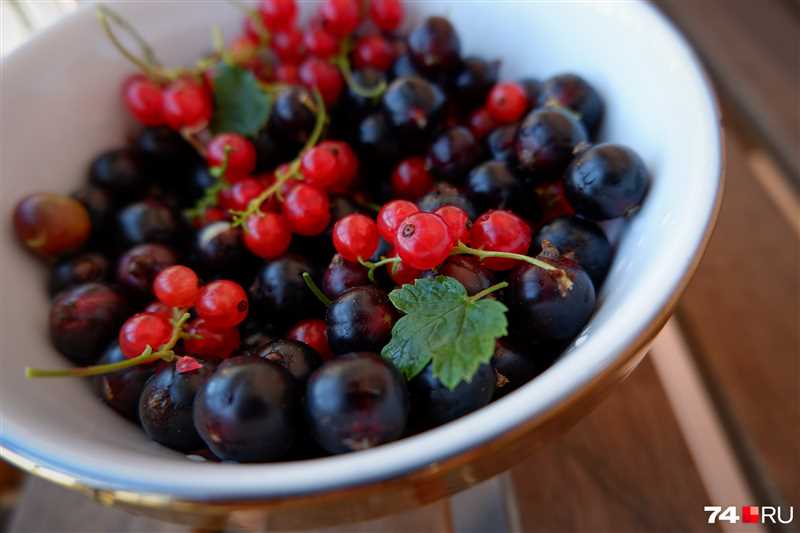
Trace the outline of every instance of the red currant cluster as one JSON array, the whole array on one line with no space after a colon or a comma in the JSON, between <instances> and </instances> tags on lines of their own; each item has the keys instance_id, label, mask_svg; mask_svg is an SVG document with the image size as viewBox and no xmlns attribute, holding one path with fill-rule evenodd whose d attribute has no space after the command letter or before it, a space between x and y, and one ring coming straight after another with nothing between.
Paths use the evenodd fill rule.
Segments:
<instances>
[{"instance_id":1,"label":"red currant cluster","mask_svg":"<svg viewBox=\"0 0 800 533\"><path fill-rule=\"evenodd\" d=\"M507 81L502 81L495 84L489 92L484 105L473 112L469 118L469 127L475 137L479 139L483 138L497 127L518 122L529 108L531 104L523 86L519 83Z\"/></svg>"}]
</instances>

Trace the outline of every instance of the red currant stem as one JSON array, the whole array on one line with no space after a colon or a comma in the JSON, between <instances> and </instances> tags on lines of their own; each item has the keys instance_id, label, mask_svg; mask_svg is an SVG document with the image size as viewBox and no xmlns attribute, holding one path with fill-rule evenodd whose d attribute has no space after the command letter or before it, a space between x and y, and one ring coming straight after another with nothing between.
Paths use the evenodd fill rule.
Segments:
<instances>
[{"instance_id":1,"label":"red currant stem","mask_svg":"<svg viewBox=\"0 0 800 533\"><path fill-rule=\"evenodd\" d=\"M487 288L467 298L471 302L475 302L496 291L508 287L508 282L503 281Z\"/></svg>"},{"instance_id":2,"label":"red currant stem","mask_svg":"<svg viewBox=\"0 0 800 533\"><path fill-rule=\"evenodd\" d=\"M379 84L374 87L365 87L359 83L353 76L349 58L349 54L352 48L352 39L348 37L342 41L338 54L331 59L331 63L339 68L347 84L354 93L365 98L379 98L385 91L387 87L386 81L382 79Z\"/></svg>"},{"instance_id":3,"label":"red currant stem","mask_svg":"<svg viewBox=\"0 0 800 533\"><path fill-rule=\"evenodd\" d=\"M27 367L25 371L26 378L69 377L86 377L111 373L128 368L152 362L161 359L167 362L173 362L177 357L173 350L178 341L185 336L182 328L192 315L181 309L174 308L172 321L173 329L170 339L155 352L149 344L139 356L115 363L76 368L52 370Z\"/></svg>"},{"instance_id":4,"label":"red currant stem","mask_svg":"<svg viewBox=\"0 0 800 533\"><path fill-rule=\"evenodd\" d=\"M303 155L317 144L322 136L328 118L324 102L318 90L314 89L313 94L317 110L314 128L308 140L295 159L288 163L287 168L284 172L276 172L275 183L249 202L247 208L243 211L230 211L233 216L233 227L242 226L248 217L260 213L262 204L267 200L280 191L284 183L291 179L303 179L300 168Z\"/></svg>"},{"instance_id":5,"label":"red currant stem","mask_svg":"<svg viewBox=\"0 0 800 533\"><path fill-rule=\"evenodd\" d=\"M167 81L171 78L162 69L152 49L142 36L138 33L134 27L118 14L105 5L97 5L96 12L101 26L109 39L125 58L135 65L150 78L159 82ZM112 22L129 34L137 43L141 50L143 57L139 57L124 46L113 31L111 26Z\"/></svg>"},{"instance_id":6,"label":"red currant stem","mask_svg":"<svg viewBox=\"0 0 800 533\"><path fill-rule=\"evenodd\" d=\"M309 289L317 298L321 303L327 307L331 305L332 301L316 284L308 272L303 272L302 277L306 285Z\"/></svg>"},{"instance_id":7,"label":"red currant stem","mask_svg":"<svg viewBox=\"0 0 800 533\"><path fill-rule=\"evenodd\" d=\"M357 196L351 196L350 199L358 206L367 209L376 213L380 213L381 205L367 201Z\"/></svg>"},{"instance_id":8,"label":"red currant stem","mask_svg":"<svg viewBox=\"0 0 800 533\"><path fill-rule=\"evenodd\" d=\"M360 258L358 260L359 264L363 266L368 269L368 277L373 283L375 282L374 275L375 270L380 267L385 265L402 262L400 256L388 257L390 258L382 257L378 262L372 262L364 260Z\"/></svg>"},{"instance_id":9,"label":"red currant stem","mask_svg":"<svg viewBox=\"0 0 800 533\"><path fill-rule=\"evenodd\" d=\"M238 0L227 0L229 4L230 4L238 9L253 22L253 27L259 38L261 47L268 45L270 38L270 33L263 23L263 21L259 15L258 10L250 8Z\"/></svg>"},{"instance_id":10,"label":"red currant stem","mask_svg":"<svg viewBox=\"0 0 800 533\"><path fill-rule=\"evenodd\" d=\"M228 144L224 148L224 156L222 165L210 168L210 174L216 178L213 184L205 188L203 196L197 201L193 207L184 211L185 216L190 219L194 219L202 217L208 208L218 205L219 193L230 185L224 177L229 165L230 153L232 149Z\"/></svg>"}]
</instances>

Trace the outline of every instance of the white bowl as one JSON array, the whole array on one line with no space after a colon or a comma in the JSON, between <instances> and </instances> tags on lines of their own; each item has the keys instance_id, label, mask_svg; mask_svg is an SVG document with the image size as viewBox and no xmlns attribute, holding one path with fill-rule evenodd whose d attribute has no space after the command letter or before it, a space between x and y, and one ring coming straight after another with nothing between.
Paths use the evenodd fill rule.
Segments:
<instances>
[{"instance_id":1,"label":"white bowl","mask_svg":"<svg viewBox=\"0 0 800 533\"><path fill-rule=\"evenodd\" d=\"M654 180L642 210L622 228L615 260L591 323L555 365L518 391L470 415L432 431L368 451L304 462L252 465L197 463L156 444L97 400L83 382L71 379L28 381L22 375L25 366L52 367L66 364L47 340L48 299L43 288L45 269L17 246L9 229L2 233L2 372L0 376L0 445L4 457L56 481L88 489L106 501L188 512L225 512L257 502L282 518L281 526L328 522L373 515L442 496L502 470L530 453L529 445L577 418L613 382L631 371L666 318L697 264L711 231L721 193L721 133L714 95L696 57L680 34L649 4L634 2L471 2L431 0L407 5L415 20L430 14L446 14L458 28L465 52L503 59L503 77L533 76L541 79L563 71L578 72L596 86L608 104L602 138L631 146L644 158ZM2 212L9 214L22 194L43 190L70 192L84 181L88 162L100 151L120 144L133 129L119 100L120 81L133 70L104 37L91 8L87 6L37 36L3 61L0 94ZM166 64L188 64L209 48L211 26L218 23L229 37L237 34L242 15L225 2L114 2L115 8L144 32ZM339 516L326 515L332 506L351 501ZM314 4L302 4L306 15Z\"/></svg>"}]
</instances>

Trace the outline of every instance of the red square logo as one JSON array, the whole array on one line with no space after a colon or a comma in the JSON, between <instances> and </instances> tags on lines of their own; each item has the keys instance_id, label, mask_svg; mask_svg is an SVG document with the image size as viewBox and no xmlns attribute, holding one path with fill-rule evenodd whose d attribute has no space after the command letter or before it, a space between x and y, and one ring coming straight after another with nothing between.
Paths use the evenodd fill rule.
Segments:
<instances>
[{"instance_id":1,"label":"red square logo","mask_svg":"<svg viewBox=\"0 0 800 533\"><path fill-rule=\"evenodd\" d=\"M742 509L742 519L744 523L759 523L759 506L743 506Z\"/></svg>"}]
</instances>

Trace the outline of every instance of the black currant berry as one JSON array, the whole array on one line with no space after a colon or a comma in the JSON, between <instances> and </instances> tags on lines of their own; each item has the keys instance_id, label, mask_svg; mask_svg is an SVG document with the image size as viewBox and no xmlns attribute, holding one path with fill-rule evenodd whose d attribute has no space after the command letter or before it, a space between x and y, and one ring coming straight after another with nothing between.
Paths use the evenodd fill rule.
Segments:
<instances>
[{"instance_id":1,"label":"black currant berry","mask_svg":"<svg viewBox=\"0 0 800 533\"><path fill-rule=\"evenodd\" d=\"M140 197L151 181L149 175L147 162L140 152L129 148L122 148L104 152L92 162L89 171L89 180L91 184L106 189L116 197L129 201L133 197Z\"/></svg>"},{"instance_id":2,"label":"black currant berry","mask_svg":"<svg viewBox=\"0 0 800 533\"><path fill-rule=\"evenodd\" d=\"M498 79L500 61L487 61L478 57L466 57L463 62L453 84L453 97L458 104L462 111L470 111L483 105L489 92Z\"/></svg>"},{"instance_id":3,"label":"black currant berry","mask_svg":"<svg viewBox=\"0 0 800 533\"><path fill-rule=\"evenodd\" d=\"M108 259L101 254L92 252L63 260L57 263L51 271L48 283L48 290L51 296L55 295L61 291L81 284L93 282L102 282L108 279L111 268Z\"/></svg>"},{"instance_id":4,"label":"black currant berry","mask_svg":"<svg viewBox=\"0 0 800 533\"><path fill-rule=\"evenodd\" d=\"M389 86L383 96L383 108L397 135L405 141L418 145L425 142L437 127L441 119L444 109L445 99L444 95L438 87L422 78L416 77L402 77L394 80Z\"/></svg>"},{"instance_id":5,"label":"black currant berry","mask_svg":"<svg viewBox=\"0 0 800 533\"><path fill-rule=\"evenodd\" d=\"M123 254L118 261L116 271L116 281L130 297L140 300L152 298L152 287L154 279L161 271L170 266L177 264L179 258L174 251L164 245L156 244L143 244L132 248Z\"/></svg>"},{"instance_id":6,"label":"black currant berry","mask_svg":"<svg viewBox=\"0 0 800 533\"><path fill-rule=\"evenodd\" d=\"M307 259L295 254L287 254L280 258L266 262L256 277L249 291L251 301L260 315L277 323L288 326L303 318L313 315L321 309L321 304L306 285L302 277L303 273L308 272L314 277L315 270L313 264Z\"/></svg>"},{"instance_id":7,"label":"black currant berry","mask_svg":"<svg viewBox=\"0 0 800 533\"><path fill-rule=\"evenodd\" d=\"M102 188L93 186L87 186L73 193L72 197L80 202L86 209L89 215L92 231L91 238L93 242L102 245L109 241L115 227L116 207L113 197L108 191Z\"/></svg>"},{"instance_id":8,"label":"black currant berry","mask_svg":"<svg viewBox=\"0 0 800 533\"><path fill-rule=\"evenodd\" d=\"M542 84L539 100L542 105L558 105L573 111L579 118L591 138L595 137L601 125L604 114L605 105L598 92L587 82L582 78L574 74L561 74L548 79Z\"/></svg>"},{"instance_id":9,"label":"black currant berry","mask_svg":"<svg viewBox=\"0 0 800 533\"><path fill-rule=\"evenodd\" d=\"M543 108L532 111L520 125L515 143L516 159L520 169L530 176L536 178L556 177L560 176L572 160L577 147L589 140L584 128L572 114L559 108Z\"/></svg>"},{"instance_id":10,"label":"black currant berry","mask_svg":"<svg viewBox=\"0 0 800 533\"><path fill-rule=\"evenodd\" d=\"M193 248L192 261L198 269L205 275L234 276L251 255L245 247L241 229L232 227L230 223L225 221L220 221L205 226L197 232Z\"/></svg>"},{"instance_id":11,"label":"black currant berry","mask_svg":"<svg viewBox=\"0 0 800 533\"><path fill-rule=\"evenodd\" d=\"M126 244L131 245L150 243L175 244L179 239L181 227L173 211L163 203L153 200L147 200L130 204L118 213L118 226L120 235Z\"/></svg>"},{"instance_id":12,"label":"black currant berry","mask_svg":"<svg viewBox=\"0 0 800 533\"><path fill-rule=\"evenodd\" d=\"M461 182L470 170L481 160L481 150L469 129L459 126L445 131L434 140L429 149L426 162L431 173L437 178L456 183Z\"/></svg>"},{"instance_id":13,"label":"black currant berry","mask_svg":"<svg viewBox=\"0 0 800 533\"><path fill-rule=\"evenodd\" d=\"M364 286L347 290L342 294L328 307L326 315L328 342L333 353L340 354L356 351L368 351L379 352L390 340L392 327L397 317L397 313L384 292L373 286Z\"/></svg>"},{"instance_id":14,"label":"black currant berry","mask_svg":"<svg viewBox=\"0 0 800 533\"><path fill-rule=\"evenodd\" d=\"M433 212L445 205L452 205L460 208L466 212L471 220L477 217L477 210L468 198L464 195L455 187L447 183L440 182L435 185L434 189L421 198L418 202L418 206L422 211Z\"/></svg>"},{"instance_id":15,"label":"black currant berry","mask_svg":"<svg viewBox=\"0 0 800 533\"><path fill-rule=\"evenodd\" d=\"M256 355L261 358L272 362L284 367L299 384L304 385L313 371L323 364L322 358L315 350L306 344L296 341L283 339L274 341L266 345L259 350Z\"/></svg>"},{"instance_id":16,"label":"black currant berry","mask_svg":"<svg viewBox=\"0 0 800 533\"><path fill-rule=\"evenodd\" d=\"M436 16L428 18L411 33L408 38L408 44L409 54L416 68L428 76L437 76L453 73L459 68L461 60L460 56L461 46L459 37L454 27L446 18Z\"/></svg>"},{"instance_id":17,"label":"black currant berry","mask_svg":"<svg viewBox=\"0 0 800 533\"><path fill-rule=\"evenodd\" d=\"M515 123L502 126L495 129L487 136L486 141L487 146L492 158L496 160L505 162L510 164L515 162L516 153L515 152L515 142L519 126L520 125Z\"/></svg>"},{"instance_id":18,"label":"black currant berry","mask_svg":"<svg viewBox=\"0 0 800 533\"><path fill-rule=\"evenodd\" d=\"M340 255L335 254L323 275L322 284L322 288L328 297L335 299L347 290L356 287L365 286L370 284L367 270L361 265L344 260Z\"/></svg>"},{"instance_id":19,"label":"black currant berry","mask_svg":"<svg viewBox=\"0 0 800 533\"><path fill-rule=\"evenodd\" d=\"M317 107L313 97L305 88L298 86L287 86L276 95L272 108L269 125L272 135L283 143L301 146L307 141L314 127L316 121Z\"/></svg>"},{"instance_id":20,"label":"black currant berry","mask_svg":"<svg viewBox=\"0 0 800 533\"><path fill-rule=\"evenodd\" d=\"M146 383L156 370L156 364L135 366L92 378L97 395L109 406L124 417L135 422L139 422L139 399ZM118 344L114 342L108 347L99 360L97 364L111 364L123 362L127 359L121 351Z\"/></svg>"},{"instance_id":21,"label":"black currant berry","mask_svg":"<svg viewBox=\"0 0 800 533\"><path fill-rule=\"evenodd\" d=\"M546 356L540 354L534 349L524 350L520 348L519 343L512 343L504 339L497 342L492 360L492 366L496 374L496 378L494 398L500 398L517 389L532 379L544 370L550 361Z\"/></svg>"},{"instance_id":22,"label":"black currant berry","mask_svg":"<svg viewBox=\"0 0 800 533\"><path fill-rule=\"evenodd\" d=\"M609 270L613 256L613 250L603 230L596 224L590 221L576 217L563 217L552 221L540 229L534 240L537 251L541 250L542 242L546 240L563 255L571 254L574 259L586 272L592 280L596 290L600 288Z\"/></svg>"},{"instance_id":23,"label":"black currant berry","mask_svg":"<svg viewBox=\"0 0 800 533\"><path fill-rule=\"evenodd\" d=\"M461 255L450 256L437 270L438 275L448 276L453 278L460 282L465 288L469 295L473 295L493 285L494 281L492 272L481 265L479 260L475 256Z\"/></svg>"},{"instance_id":24,"label":"black currant berry","mask_svg":"<svg viewBox=\"0 0 800 533\"><path fill-rule=\"evenodd\" d=\"M469 381L462 381L451 391L434 376L432 364L428 364L424 370L410 381L408 385L412 408L412 417L414 424L422 428L431 428L449 422L476 410L486 405L491 401L495 386L495 373L490 364L482 364Z\"/></svg>"},{"instance_id":25,"label":"black currant berry","mask_svg":"<svg viewBox=\"0 0 800 533\"><path fill-rule=\"evenodd\" d=\"M506 163L501 161L488 161L473 169L467 179L465 192L472 203L480 213L493 209L506 209L520 200L521 184L513 174Z\"/></svg>"}]
</instances>

